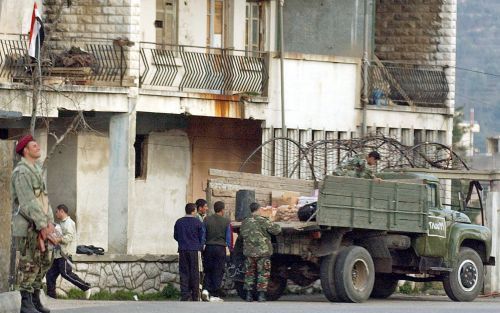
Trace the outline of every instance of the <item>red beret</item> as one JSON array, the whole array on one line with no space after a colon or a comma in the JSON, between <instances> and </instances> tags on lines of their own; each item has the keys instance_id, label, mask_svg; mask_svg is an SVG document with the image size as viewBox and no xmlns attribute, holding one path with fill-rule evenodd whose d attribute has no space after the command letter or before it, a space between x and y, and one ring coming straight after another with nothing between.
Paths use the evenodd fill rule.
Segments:
<instances>
[{"instance_id":1,"label":"red beret","mask_svg":"<svg viewBox=\"0 0 500 313\"><path fill-rule=\"evenodd\" d=\"M25 135L25 136L21 138L18 142L16 146L16 153L21 154L24 148L29 142L34 141L34 138L30 135Z\"/></svg>"}]
</instances>

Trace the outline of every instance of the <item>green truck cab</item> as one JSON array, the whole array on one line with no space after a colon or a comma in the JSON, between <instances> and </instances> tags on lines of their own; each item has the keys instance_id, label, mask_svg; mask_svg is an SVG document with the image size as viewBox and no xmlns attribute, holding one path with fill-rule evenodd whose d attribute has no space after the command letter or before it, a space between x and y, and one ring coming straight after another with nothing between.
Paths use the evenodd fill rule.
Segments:
<instances>
[{"instance_id":1,"label":"green truck cab","mask_svg":"<svg viewBox=\"0 0 500 313\"><path fill-rule=\"evenodd\" d=\"M459 211L452 210L441 204L439 180L434 176L416 173L380 173L381 181L347 177L327 176L320 187L315 219L305 222L281 222L283 233L275 237L271 276L268 293L269 299L277 299L285 289L288 280L305 287L319 278L325 297L332 302L362 302L370 298L388 298L396 289L399 280L421 281L441 281L449 298L455 301L473 301L483 288L484 265L495 265L495 259L491 255L491 231L485 226L473 224L467 215ZM242 294L242 284L235 278L237 292ZM235 251L236 256L243 243L237 242Z\"/></svg>"}]
</instances>

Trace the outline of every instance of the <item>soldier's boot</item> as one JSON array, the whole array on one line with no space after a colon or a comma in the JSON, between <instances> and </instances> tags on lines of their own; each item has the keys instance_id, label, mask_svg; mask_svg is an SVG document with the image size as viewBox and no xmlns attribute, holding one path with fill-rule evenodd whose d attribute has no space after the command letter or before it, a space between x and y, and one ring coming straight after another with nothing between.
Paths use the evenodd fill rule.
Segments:
<instances>
[{"instance_id":1,"label":"soldier's boot","mask_svg":"<svg viewBox=\"0 0 500 313\"><path fill-rule=\"evenodd\" d=\"M42 313L36 309L33 303L32 298L32 294L27 291L24 291L24 290L20 292L21 294L22 299L21 302L21 306L20 313Z\"/></svg>"},{"instance_id":2,"label":"soldier's boot","mask_svg":"<svg viewBox=\"0 0 500 313\"><path fill-rule=\"evenodd\" d=\"M50 309L47 308L42 305L40 298L40 294L41 290L36 288L32 296L32 301L35 307L39 312L44 313L50 313Z\"/></svg>"},{"instance_id":3,"label":"soldier's boot","mask_svg":"<svg viewBox=\"0 0 500 313\"><path fill-rule=\"evenodd\" d=\"M258 302L265 302L266 300L266 296L264 291L260 291L258 294Z\"/></svg>"},{"instance_id":4,"label":"soldier's boot","mask_svg":"<svg viewBox=\"0 0 500 313\"><path fill-rule=\"evenodd\" d=\"M253 300L253 292L251 290L247 290L246 293L246 299L244 299L248 302L252 302Z\"/></svg>"}]
</instances>

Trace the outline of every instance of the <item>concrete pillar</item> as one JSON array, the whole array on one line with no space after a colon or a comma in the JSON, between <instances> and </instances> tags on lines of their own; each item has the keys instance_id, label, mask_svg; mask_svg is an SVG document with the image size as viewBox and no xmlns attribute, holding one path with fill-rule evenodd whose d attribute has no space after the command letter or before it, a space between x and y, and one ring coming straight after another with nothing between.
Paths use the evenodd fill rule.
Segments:
<instances>
[{"instance_id":1,"label":"concrete pillar","mask_svg":"<svg viewBox=\"0 0 500 313\"><path fill-rule=\"evenodd\" d=\"M129 98L129 107L133 108L127 113L116 114L110 118L110 130L109 134L110 140L109 175L108 242L108 250L110 253L123 254L127 253L128 247L129 210L133 207L134 200L133 191L135 176L135 158L134 153L135 131L136 115L135 108L136 98Z\"/></svg>"},{"instance_id":2,"label":"concrete pillar","mask_svg":"<svg viewBox=\"0 0 500 313\"><path fill-rule=\"evenodd\" d=\"M491 187L486 200L485 216L486 224L492 231L492 247L491 256L495 257L497 261L500 260L500 251L498 247L500 237L498 213L500 209L500 185L496 182L492 182ZM486 266L485 285L484 290L486 295L487 294L500 291L500 266Z\"/></svg>"},{"instance_id":3,"label":"concrete pillar","mask_svg":"<svg viewBox=\"0 0 500 313\"><path fill-rule=\"evenodd\" d=\"M10 193L11 175L13 167L14 145L13 141L0 141L0 293L8 291L9 283L9 274L11 239L11 215L12 209Z\"/></svg>"}]
</instances>

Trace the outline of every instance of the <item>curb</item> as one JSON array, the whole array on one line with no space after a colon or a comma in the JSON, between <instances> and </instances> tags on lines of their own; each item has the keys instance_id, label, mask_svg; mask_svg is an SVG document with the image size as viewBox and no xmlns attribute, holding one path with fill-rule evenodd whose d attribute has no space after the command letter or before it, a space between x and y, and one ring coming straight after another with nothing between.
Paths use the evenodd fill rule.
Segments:
<instances>
[{"instance_id":1,"label":"curb","mask_svg":"<svg viewBox=\"0 0 500 313\"><path fill-rule=\"evenodd\" d=\"M16 313L20 312L21 296L19 292L20 291L14 291L12 292L8 292L0 293L0 313Z\"/></svg>"}]
</instances>

